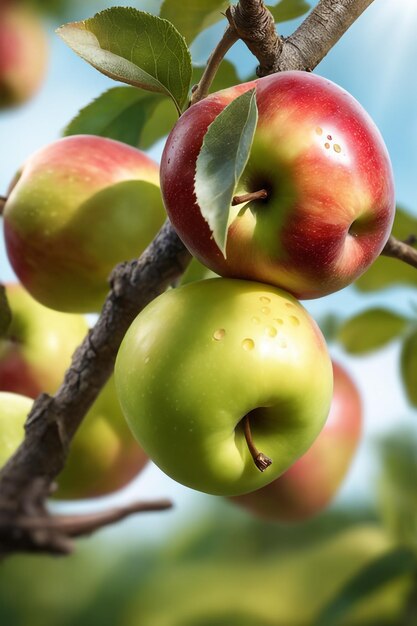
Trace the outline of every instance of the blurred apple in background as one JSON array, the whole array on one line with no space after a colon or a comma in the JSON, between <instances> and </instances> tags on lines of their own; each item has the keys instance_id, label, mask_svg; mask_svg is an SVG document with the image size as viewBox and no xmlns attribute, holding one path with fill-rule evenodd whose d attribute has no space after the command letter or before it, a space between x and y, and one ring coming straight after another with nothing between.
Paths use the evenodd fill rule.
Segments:
<instances>
[{"instance_id":1,"label":"blurred apple in background","mask_svg":"<svg viewBox=\"0 0 417 626\"><path fill-rule=\"evenodd\" d=\"M349 468L360 438L362 426L362 405L360 396L356 385L344 368L333 361L334 389L331 407L325 426L309 450L280 477L266 486L254 492L233 498L232 501L236 502L262 518L287 522L304 520L314 516L325 508L336 494Z\"/></svg>"},{"instance_id":2,"label":"blurred apple in background","mask_svg":"<svg viewBox=\"0 0 417 626\"><path fill-rule=\"evenodd\" d=\"M99 311L109 289L108 278L117 263L137 257L153 239L166 217L159 189L159 169L157 164L141 151L120 142L96 136L76 135L59 140L41 149L28 159L15 181L4 209L4 226L7 251L12 266L19 279L32 296L44 305L60 311L86 313Z\"/></svg>"},{"instance_id":3,"label":"blurred apple in background","mask_svg":"<svg viewBox=\"0 0 417 626\"><path fill-rule=\"evenodd\" d=\"M72 355L87 333L88 327L86 319L80 315L62 313L48 309L37 302L18 284L8 285L6 291L12 314L12 321L5 337L0 339L0 390L15 392L33 398L43 392L54 394L63 380L65 372L70 364ZM137 475L147 461L147 457L132 436L123 416L116 395L112 377L108 382L87 414L73 441L66 466L58 480L57 497L74 499L104 495L124 486ZM32 403L25 402L26 411L21 420L22 424ZM23 437L23 428L21 434L16 447Z\"/></svg>"},{"instance_id":4,"label":"blurred apple in background","mask_svg":"<svg viewBox=\"0 0 417 626\"><path fill-rule=\"evenodd\" d=\"M24 425L26 417L32 406L32 399L26 397L18 394L0 391L0 470L17 449L24 437Z\"/></svg>"},{"instance_id":5,"label":"blurred apple in background","mask_svg":"<svg viewBox=\"0 0 417 626\"><path fill-rule=\"evenodd\" d=\"M45 76L47 63L48 49L46 34L37 15L17 0L1 0L0 5L0 109L10 108L23 103L30 99L38 90Z\"/></svg>"}]
</instances>

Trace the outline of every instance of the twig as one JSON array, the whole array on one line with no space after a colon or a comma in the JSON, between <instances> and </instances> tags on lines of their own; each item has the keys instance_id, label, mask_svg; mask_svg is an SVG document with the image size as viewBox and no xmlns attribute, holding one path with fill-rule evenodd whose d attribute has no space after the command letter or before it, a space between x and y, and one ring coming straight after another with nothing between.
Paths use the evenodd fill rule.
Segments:
<instances>
[{"instance_id":1,"label":"twig","mask_svg":"<svg viewBox=\"0 0 417 626\"><path fill-rule=\"evenodd\" d=\"M218 69L224 57L229 50L239 38L235 30L229 26L224 33L222 38L210 56L203 74L198 85L194 90L191 99L191 105L201 100L207 96L211 85Z\"/></svg>"},{"instance_id":2,"label":"twig","mask_svg":"<svg viewBox=\"0 0 417 626\"><path fill-rule=\"evenodd\" d=\"M398 259L402 261L409 265L410 265L417 269L417 250L407 243L402 241L398 240L392 236L390 236L380 255Z\"/></svg>"}]
</instances>

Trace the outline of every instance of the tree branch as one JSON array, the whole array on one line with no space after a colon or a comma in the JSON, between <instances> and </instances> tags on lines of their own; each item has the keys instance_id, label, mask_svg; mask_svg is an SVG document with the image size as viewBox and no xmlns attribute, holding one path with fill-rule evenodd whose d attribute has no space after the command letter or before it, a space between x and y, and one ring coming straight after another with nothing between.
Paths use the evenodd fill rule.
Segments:
<instances>
[{"instance_id":1,"label":"tree branch","mask_svg":"<svg viewBox=\"0 0 417 626\"><path fill-rule=\"evenodd\" d=\"M79 425L113 370L116 354L125 333L139 311L164 290L183 272L189 261L190 256L167 220L157 236L138 261L134 261L118 266L111 277L112 287L98 321L75 354L70 368L66 374L64 382L53 398L45 394L36 400L25 425L26 435L21 446L0 473L0 525L3 529L3 535L0 546L7 544L4 529L15 527L25 516L48 519L45 504L52 482L64 467L70 443ZM65 544L65 537L36 532L27 527L23 542L11 533L7 539L19 550L21 545L36 551Z\"/></svg>"},{"instance_id":2,"label":"tree branch","mask_svg":"<svg viewBox=\"0 0 417 626\"><path fill-rule=\"evenodd\" d=\"M53 398L43 394L36 400L27 421L24 442L0 473L0 549L6 553L21 550L59 552L67 552L72 549L71 537L77 536L76 527L92 533L98 521L91 518L78 521L76 526L74 520L64 522L54 518L52 522L45 503L54 480L64 466L70 443L82 419L111 373L119 346L129 326L137 314L180 275L191 257L167 221L158 235L139 260L123 264L114 271L111 281L111 289L98 321L76 353L62 385ZM229 13L243 35L242 15L247 15L255 34L251 39L252 50L260 61L260 73L286 69L311 69L319 62L372 0L321 0L313 12L293 35L283 42L278 38L261 0L240 0L239 8ZM216 62L215 59L204 81L208 83ZM110 511L104 516L110 524L115 515ZM104 524L103 517L97 527Z\"/></svg>"},{"instance_id":3,"label":"tree branch","mask_svg":"<svg viewBox=\"0 0 417 626\"><path fill-rule=\"evenodd\" d=\"M276 32L275 22L273 16L264 4L263 0L242 0L235 6L230 6L225 13L230 25L260 62L257 71L258 76L264 76L276 71L276 62L281 53L283 42Z\"/></svg>"},{"instance_id":4,"label":"tree branch","mask_svg":"<svg viewBox=\"0 0 417 626\"><path fill-rule=\"evenodd\" d=\"M8 198L4 196L0 196L0 217L3 213L4 209L7 199Z\"/></svg>"},{"instance_id":5,"label":"tree branch","mask_svg":"<svg viewBox=\"0 0 417 626\"><path fill-rule=\"evenodd\" d=\"M398 240L391 235L381 253L382 256L390 257L395 258L408 264L412 266L417 269L417 250L411 246L408 242L405 242Z\"/></svg>"},{"instance_id":6,"label":"tree branch","mask_svg":"<svg viewBox=\"0 0 417 626\"><path fill-rule=\"evenodd\" d=\"M371 4L374 0L320 0L316 6L296 31L285 40L281 53L277 59L272 71L293 70L313 70L367 7Z\"/></svg>"}]
</instances>

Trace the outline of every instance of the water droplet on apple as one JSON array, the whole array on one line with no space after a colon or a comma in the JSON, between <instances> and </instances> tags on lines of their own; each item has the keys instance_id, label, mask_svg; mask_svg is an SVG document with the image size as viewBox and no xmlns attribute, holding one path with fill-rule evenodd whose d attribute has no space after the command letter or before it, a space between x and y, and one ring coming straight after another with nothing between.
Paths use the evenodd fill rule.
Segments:
<instances>
[{"instance_id":1,"label":"water droplet on apple","mask_svg":"<svg viewBox=\"0 0 417 626\"><path fill-rule=\"evenodd\" d=\"M213 334L213 339L217 341L219 341L223 339L226 333L225 329L221 328L222 329L217 329Z\"/></svg>"},{"instance_id":2,"label":"water droplet on apple","mask_svg":"<svg viewBox=\"0 0 417 626\"><path fill-rule=\"evenodd\" d=\"M260 322L260 321L259 317L255 316L253 317L252 318L252 322L256 324L259 324Z\"/></svg>"},{"instance_id":3,"label":"water droplet on apple","mask_svg":"<svg viewBox=\"0 0 417 626\"><path fill-rule=\"evenodd\" d=\"M271 311L269 307L262 307L261 312L265 315L269 315Z\"/></svg>"},{"instance_id":4,"label":"water droplet on apple","mask_svg":"<svg viewBox=\"0 0 417 626\"><path fill-rule=\"evenodd\" d=\"M340 153L341 151L341 146L338 144L334 144L333 148L336 153Z\"/></svg>"},{"instance_id":5,"label":"water droplet on apple","mask_svg":"<svg viewBox=\"0 0 417 626\"><path fill-rule=\"evenodd\" d=\"M285 305L287 308L294 308L294 304L290 303L291 302L286 302Z\"/></svg>"},{"instance_id":6,"label":"water droplet on apple","mask_svg":"<svg viewBox=\"0 0 417 626\"><path fill-rule=\"evenodd\" d=\"M270 337L275 337L277 334L277 330L275 327L271 326L270 326L265 329L265 334Z\"/></svg>"},{"instance_id":7,"label":"water droplet on apple","mask_svg":"<svg viewBox=\"0 0 417 626\"><path fill-rule=\"evenodd\" d=\"M317 135L322 135L323 131L321 127L316 127L315 131Z\"/></svg>"},{"instance_id":8,"label":"water droplet on apple","mask_svg":"<svg viewBox=\"0 0 417 626\"><path fill-rule=\"evenodd\" d=\"M283 348L287 348L287 341L284 339L280 339L278 343L279 347Z\"/></svg>"},{"instance_id":9,"label":"water droplet on apple","mask_svg":"<svg viewBox=\"0 0 417 626\"><path fill-rule=\"evenodd\" d=\"M331 135L327 135L327 139L331 141L332 140L332 136Z\"/></svg>"},{"instance_id":10,"label":"water droplet on apple","mask_svg":"<svg viewBox=\"0 0 417 626\"><path fill-rule=\"evenodd\" d=\"M254 341L252 339L248 338L247 338L243 340L242 345L243 349L246 351L250 351L254 349L255 345Z\"/></svg>"},{"instance_id":11,"label":"water droplet on apple","mask_svg":"<svg viewBox=\"0 0 417 626\"><path fill-rule=\"evenodd\" d=\"M327 141L324 145L325 148L328 149L330 148L330 145Z\"/></svg>"},{"instance_id":12,"label":"water droplet on apple","mask_svg":"<svg viewBox=\"0 0 417 626\"><path fill-rule=\"evenodd\" d=\"M147 356L144 361L146 365L147 364L148 364L150 360L150 358L151 357Z\"/></svg>"},{"instance_id":13,"label":"water droplet on apple","mask_svg":"<svg viewBox=\"0 0 417 626\"><path fill-rule=\"evenodd\" d=\"M260 301L265 304L269 304L271 301L269 297L263 296L261 298L260 296Z\"/></svg>"},{"instance_id":14,"label":"water droplet on apple","mask_svg":"<svg viewBox=\"0 0 417 626\"><path fill-rule=\"evenodd\" d=\"M274 320L277 324L281 325L285 324L284 323L283 319L279 318L274 318Z\"/></svg>"},{"instance_id":15,"label":"water droplet on apple","mask_svg":"<svg viewBox=\"0 0 417 626\"><path fill-rule=\"evenodd\" d=\"M300 320L295 316L293 315L289 318L293 326L299 326L300 324Z\"/></svg>"}]
</instances>

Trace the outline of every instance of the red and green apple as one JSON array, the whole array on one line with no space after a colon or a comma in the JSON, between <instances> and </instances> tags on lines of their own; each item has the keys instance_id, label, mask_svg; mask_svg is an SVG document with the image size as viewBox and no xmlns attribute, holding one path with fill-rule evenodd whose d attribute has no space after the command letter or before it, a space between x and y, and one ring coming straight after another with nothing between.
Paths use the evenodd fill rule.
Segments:
<instances>
[{"instance_id":1,"label":"red and green apple","mask_svg":"<svg viewBox=\"0 0 417 626\"><path fill-rule=\"evenodd\" d=\"M290 71L275 74L215 93L189 108L181 117L168 137L161 162L161 187L166 209L174 227L191 253L205 265L221 276L256 280L281 287L301 299L320 297L347 286L362 274L380 253L390 233L394 215L394 184L389 155L377 127L359 103L347 92L327 79L310 73ZM208 127L229 103L250 89L255 89L259 118L247 164L236 186L236 197L264 190L267 197L230 207L225 258L218 247L198 203L195 187L196 165Z\"/></svg>"},{"instance_id":2,"label":"red and green apple","mask_svg":"<svg viewBox=\"0 0 417 626\"><path fill-rule=\"evenodd\" d=\"M48 51L47 37L43 27L37 15L20 1L12 0L1 0L0 7L0 109L12 107L25 103L37 92L46 74Z\"/></svg>"},{"instance_id":3,"label":"red and green apple","mask_svg":"<svg viewBox=\"0 0 417 626\"><path fill-rule=\"evenodd\" d=\"M62 382L74 352L88 331L87 320L81 315L62 313L47 308L35 301L19 284L12 284L5 287L12 314L12 321L5 336L0 341L0 391L28 396L25 401L5 400L6 408L17 403L24 408L20 421L22 425L32 405L32 399L44 392L54 394ZM104 495L123 487L139 473L148 459L133 437L121 411L117 398L113 376L105 386L84 419L72 443L68 460L58 480L57 498L76 499ZM20 444L23 437L23 428L13 426L10 422L10 438ZM4 413L4 425L8 420L8 413Z\"/></svg>"},{"instance_id":4,"label":"red and green apple","mask_svg":"<svg viewBox=\"0 0 417 626\"><path fill-rule=\"evenodd\" d=\"M120 142L96 136L79 135L61 139L41 149L29 158L16 178L4 209L4 226L6 246L10 262L18 278L33 297L46 306L60 311L83 313L99 311L109 289L108 281L110 273L118 263L139 256L158 231L166 217L159 188L159 169L157 164L141 151Z\"/></svg>"}]
</instances>

